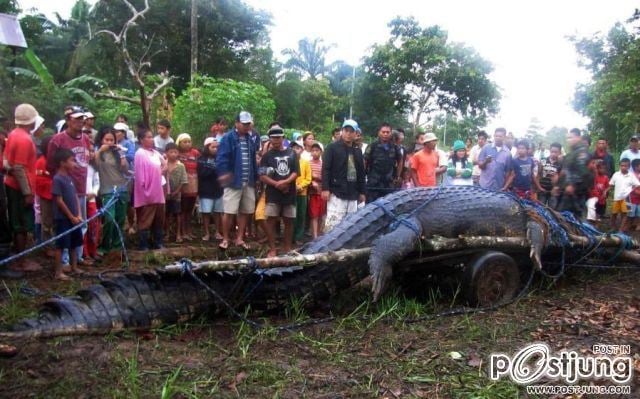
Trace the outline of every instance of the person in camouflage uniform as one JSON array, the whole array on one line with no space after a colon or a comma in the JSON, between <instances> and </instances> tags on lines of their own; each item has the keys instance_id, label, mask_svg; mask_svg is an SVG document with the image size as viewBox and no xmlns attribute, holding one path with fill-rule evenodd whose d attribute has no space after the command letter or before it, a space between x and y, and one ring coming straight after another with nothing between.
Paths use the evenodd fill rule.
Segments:
<instances>
[{"instance_id":1,"label":"person in camouflage uniform","mask_svg":"<svg viewBox=\"0 0 640 399\"><path fill-rule=\"evenodd\" d=\"M557 209L560 211L569 211L574 214L577 218L580 218L586 206L586 201L589 190L594 178L592 172L589 168L590 155L586 146L581 137L581 131L576 128L570 130L567 136L567 141L570 151L564 158L563 163L563 167L557 185L554 189L555 193L560 193L561 197Z\"/></svg>"}]
</instances>

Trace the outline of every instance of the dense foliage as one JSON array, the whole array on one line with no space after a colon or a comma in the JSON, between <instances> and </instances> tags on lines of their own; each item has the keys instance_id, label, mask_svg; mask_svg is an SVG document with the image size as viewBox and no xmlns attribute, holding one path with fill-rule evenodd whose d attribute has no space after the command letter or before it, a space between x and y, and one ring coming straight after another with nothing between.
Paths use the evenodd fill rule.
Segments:
<instances>
[{"instance_id":1,"label":"dense foliage","mask_svg":"<svg viewBox=\"0 0 640 399\"><path fill-rule=\"evenodd\" d=\"M202 76L198 76L176 100L173 117L175 132L186 132L191 134L195 142L201 142L208 134L212 121L219 117L224 117L232 125L236 115L242 110L249 110L253 116L255 125L258 131L265 132L275 113L275 104L269 91L263 86L256 84L236 81L228 79L220 80Z\"/></svg>"},{"instance_id":2,"label":"dense foliage","mask_svg":"<svg viewBox=\"0 0 640 399\"><path fill-rule=\"evenodd\" d=\"M590 128L597 134L607 138L616 151L622 150L626 145L630 136L640 131L640 61L640 37L639 16L638 11L625 25L618 23L605 35L598 34L588 38L573 38L574 44L581 57L581 65L591 73L592 81L577 88L574 101L575 109L591 118Z\"/></svg>"}]
</instances>

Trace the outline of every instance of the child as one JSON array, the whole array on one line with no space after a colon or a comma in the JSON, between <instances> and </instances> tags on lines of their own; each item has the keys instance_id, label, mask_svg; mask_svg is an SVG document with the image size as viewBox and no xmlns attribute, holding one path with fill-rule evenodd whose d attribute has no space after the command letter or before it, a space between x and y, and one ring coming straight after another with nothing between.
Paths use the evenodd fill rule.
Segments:
<instances>
[{"instance_id":1,"label":"child","mask_svg":"<svg viewBox=\"0 0 640 399\"><path fill-rule=\"evenodd\" d=\"M634 231L639 224L640 218L640 187L635 187L631 192L629 196L630 204L630 209L628 215L628 231ZM640 159L634 159L631 163L631 167L636 178L640 181Z\"/></svg>"},{"instance_id":2,"label":"child","mask_svg":"<svg viewBox=\"0 0 640 399\"><path fill-rule=\"evenodd\" d=\"M178 160L179 154L177 145L173 143L168 143L165 148L167 160L167 174L168 188L166 196L166 203L167 227L165 230L168 232L174 218L176 221L176 243L183 243L183 229L181 213L181 206L182 192L188 183L187 173L184 165Z\"/></svg>"},{"instance_id":3,"label":"child","mask_svg":"<svg viewBox=\"0 0 640 399\"><path fill-rule=\"evenodd\" d=\"M413 181L411 173L411 169L407 167L403 167L402 177L402 181L401 188L403 189L414 188L415 186L414 182Z\"/></svg>"},{"instance_id":4,"label":"child","mask_svg":"<svg viewBox=\"0 0 640 399\"><path fill-rule=\"evenodd\" d=\"M258 243L263 243L267 241L267 231L265 210L266 206L266 200L265 185L258 179L255 186L257 202L256 200L255 216L254 217L256 229L256 235L258 239ZM261 161L262 156L259 152L256 154L257 164L259 165ZM260 237L258 230L262 231L262 237Z\"/></svg>"},{"instance_id":5,"label":"child","mask_svg":"<svg viewBox=\"0 0 640 399\"><path fill-rule=\"evenodd\" d=\"M554 195L553 190L554 185L557 185L559 175L562 169L562 164L560 158L562 150L562 144L555 142L550 145L549 155L540 161L541 169L539 181L540 185L543 190L539 192L538 199L541 203L555 209L558 203L558 194Z\"/></svg>"},{"instance_id":6,"label":"child","mask_svg":"<svg viewBox=\"0 0 640 399\"><path fill-rule=\"evenodd\" d=\"M606 172L606 165L600 160L596 165L596 174L594 180L594 184L590 191L588 200L587 201L587 221L594 225L599 221L597 210L598 206L604 207L606 204L606 200L609 189L609 179Z\"/></svg>"},{"instance_id":7,"label":"child","mask_svg":"<svg viewBox=\"0 0 640 399\"><path fill-rule=\"evenodd\" d=\"M97 171L94 167L95 163L91 161L88 166L87 173L86 198L87 218L94 216L97 212L97 205L96 198L98 194L100 185L99 176ZM84 251L83 256L86 258L91 258L94 260L101 260L97 253L98 245L100 241L100 232L101 228L99 218L95 218L88 223L86 232L84 235Z\"/></svg>"},{"instance_id":8,"label":"child","mask_svg":"<svg viewBox=\"0 0 640 399\"><path fill-rule=\"evenodd\" d=\"M511 167L512 171L510 172L505 185L507 187L512 187L512 191L520 198L525 199L533 199L532 193L534 189L541 190L538 179L534 174L534 169L535 165L531 157L528 156L529 144L527 140L520 140L517 144L517 148L516 157L513 158Z\"/></svg>"},{"instance_id":9,"label":"child","mask_svg":"<svg viewBox=\"0 0 640 399\"><path fill-rule=\"evenodd\" d=\"M52 178L46 167L46 156L48 145L53 136L46 136L41 142L40 146L41 154L37 160L35 165L36 171L36 178L35 183L37 200L39 204L40 214L41 233L39 238L43 241L47 240L53 236L53 207L51 190L52 184ZM49 257L55 255L52 248L47 248L45 253Z\"/></svg>"},{"instance_id":10,"label":"child","mask_svg":"<svg viewBox=\"0 0 640 399\"><path fill-rule=\"evenodd\" d=\"M198 159L200 156L200 152L192 147L192 141L190 135L186 133L181 133L176 140L179 152L179 159L186 169L188 184L183 187L181 201L182 233L182 238L188 240L192 240L193 236L191 222L192 215L196 202L198 191L198 182L197 169Z\"/></svg>"},{"instance_id":11,"label":"child","mask_svg":"<svg viewBox=\"0 0 640 399\"><path fill-rule=\"evenodd\" d=\"M634 188L640 186L640 183L633 173L629 173L630 161L628 158L623 158L619 163L620 170L614 173L610 180L609 185L614 187L614 197L611 211L612 215L611 220L611 226L613 230L625 231L628 211L626 203L626 199ZM618 215L620 215L620 223L618 226Z\"/></svg>"},{"instance_id":12,"label":"child","mask_svg":"<svg viewBox=\"0 0 640 399\"><path fill-rule=\"evenodd\" d=\"M318 142L313 142L311 149L311 154L312 158L310 162L311 174L312 181L309 187L309 212L311 231L313 239L317 238L323 229L324 219L326 212L326 201L321 197L322 187L322 156L323 150L322 145Z\"/></svg>"},{"instance_id":13,"label":"child","mask_svg":"<svg viewBox=\"0 0 640 399\"><path fill-rule=\"evenodd\" d=\"M58 149L54 155L54 161L58 169L52 183L52 194L55 199L53 203L53 210L55 229L55 234L58 235L67 231L76 225L82 222L80 210L80 205L76 189L70 176L71 171L76 167L75 157L74 153L67 149ZM55 279L66 281L72 279L63 272L62 257L62 250L67 249L70 256L71 271L76 274L80 275L84 273L77 265L77 253L74 248L81 246L83 242L81 230L77 229L57 239L56 244L56 256Z\"/></svg>"},{"instance_id":14,"label":"child","mask_svg":"<svg viewBox=\"0 0 640 399\"><path fill-rule=\"evenodd\" d=\"M304 237L304 232L306 221L308 201L307 192L312 180L310 164L308 160L302 158L303 148L298 142L291 142L290 147L296 154L299 161L299 169L300 173L296 179L296 216L294 230L294 235L293 239L296 243L296 245L301 245Z\"/></svg>"},{"instance_id":15,"label":"child","mask_svg":"<svg viewBox=\"0 0 640 399\"><path fill-rule=\"evenodd\" d=\"M453 153L448 163L447 172L448 179L447 182L452 185L473 185L472 174L473 164L467 157L467 152L464 144L460 139L454 142Z\"/></svg>"},{"instance_id":16,"label":"child","mask_svg":"<svg viewBox=\"0 0 640 399\"><path fill-rule=\"evenodd\" d=\"M156 150L162 154L164 154L166 149L166 145L174 142L170 135L171 130L171 126L170 122L166 119L161 119L157 124L157 134L154 138L154 146Z\"/></svg>"},{"instance_id":17,"label":"child","mask_svg":"<svg viewBox=\"0 0 640 399\"><path fill-rule=\"evenodd\" d=\"M222 199L223 191L219 183L216 168L216 158L218 145L218 141L212 137L208 137L204 143L204 149L201 156L198 160L197 170L198 178L198 195L200 199L200 212L202 216L204 234L202 241L210 241L210 235L209 226L212 212L216 229L216 239L221 241L221 213L223 212Z\"/></svg>"}]
</instances>

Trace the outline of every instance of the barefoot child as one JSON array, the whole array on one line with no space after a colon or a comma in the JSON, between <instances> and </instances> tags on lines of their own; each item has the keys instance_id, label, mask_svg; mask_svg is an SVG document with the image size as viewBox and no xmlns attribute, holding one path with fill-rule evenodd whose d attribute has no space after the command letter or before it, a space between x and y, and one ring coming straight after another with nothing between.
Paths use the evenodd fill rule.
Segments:
<instances>
[{"instance_id":1,"label":"barefoot child","mask_svg":"<svg viewBox=\"0 0 640 399\"><path fill-rule=\"evenodd\" d=\"M186 240L192 240L194 237L191 224L192 214L195 207L198 191L198 182L197 169L198 159L201 153L196 149L192 147L192 141L190 135L186 133L182 133L177 137L176 144L178 145L179 155L178 159L182 162L186 171L188 182L182 191L181 204L182 230L182 238Z\"/></svg>"},{"instance_id":2,"label":"barefoot child","mask_svg":"<svg viewBox=\"0 0 640 399\"><path fill-rule=\"evenodd\" d=\"M606 201L609 190L609 179L606 172L606 165L600 160L596 165L596 173L593 186L590 191L588 200L587 201L587 221L594 225L599 220L597 211L599 206L603 208L606 204Z\"/></svg>"},{"instance_id":3,"label":"barefoot child","mask_svg":"<svg viewBox=\"0 0 640 399\"><path fill-rule=\"evenodd\" d=\"M312 182L309 188L309 212L311 231L313 239L317 238L319 234L321 234L323 229L324 219L326 212L326 203L322 198L321 194L322 190L322 160L323 146L318 142L314 142L311 147L311 154L312 158L310 162Z\"/></svg>"},{"instance_id":4,"label":"barefoot child","mask_svg":"<svg viewBox=\"0 0 640 399\"><path fill-rule=\"evenodd\" d=\"M176 242L179 243L183 242L183 228L181 214L181 202L182 192L188 183L187 174L184 165L178 160L179 154L177 145L173 143L168 143L165 148L165 152L167 157L167 179L169 186L166 201L167 228L164 230L169 231L173 220L175 219Z\"/></svg>"},{"instance_id":5,"label":"barefoot child","mask_svg":"<svg viewBox=\"0 0 640 399\"><path fill-rule=\"evenodd\" d=\"M58 149L54 155L54 161L58 169L52 183L53 207L55 230L56 235L62 234L76 225L82 222L80 211L80 206L76 189L70 176L71 171L76 167L75 157L74 153L67 149ZM77 274L83 274L82 270L77 267L77 253L74 249L84 244L80 228L73 231L57 239L55 278L59 280L68 280L72 279L63 272L62 259L62 253L63 249L69 250L70 258L71 272Z\"/></svg>"}]
</instances>

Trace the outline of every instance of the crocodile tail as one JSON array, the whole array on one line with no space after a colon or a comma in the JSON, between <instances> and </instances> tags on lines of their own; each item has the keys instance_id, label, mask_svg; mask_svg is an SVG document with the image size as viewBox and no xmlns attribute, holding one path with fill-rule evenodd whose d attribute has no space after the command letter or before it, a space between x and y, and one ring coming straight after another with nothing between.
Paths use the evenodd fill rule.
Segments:
<instances>
[{"instance_id":1,"label":"crocodile tail","mask_svg":"<svg viewBox=\"0 0 640 399\"><path fill-rule=\"evenodd\" d=\"M215 301L190 278L151 273L122 275L78 291L76 297L55 297L46 301L37 317L20 322L7 331L0 332L0 337L9 338L33 338L75 335L103 334L125 330L144 330L168 323L174 323L190 319L211 309Z\"/></svg>"}]
</instances>

